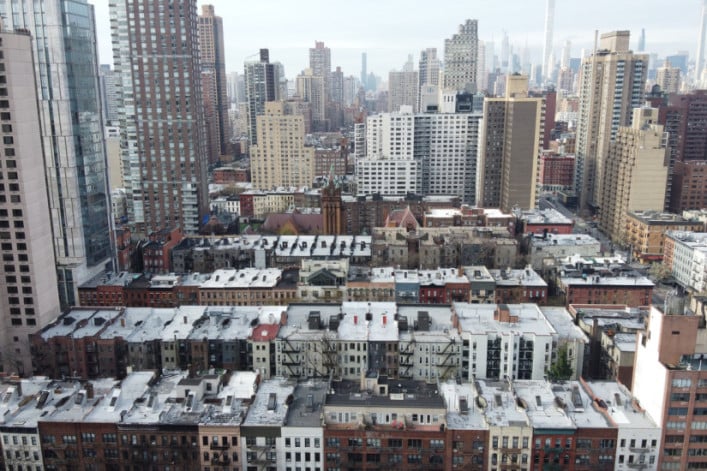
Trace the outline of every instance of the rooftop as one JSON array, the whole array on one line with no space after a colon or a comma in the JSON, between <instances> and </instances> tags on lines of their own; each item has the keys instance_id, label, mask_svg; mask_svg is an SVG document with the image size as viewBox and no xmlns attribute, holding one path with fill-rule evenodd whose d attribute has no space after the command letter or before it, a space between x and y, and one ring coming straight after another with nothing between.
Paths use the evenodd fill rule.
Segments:
<instances>
[{"instance_id":1,"label":"rooftop","mask_svg":"<svg viewBox=\"0 0 707 471\"><path fill-rule=\"evenodd\" d=\"M543 209L539 209L522 210L520 218L521 220L530 225L573 225L574 221L565 216L554 208Z\"/></svg>"},{"instance_id":2,"label":"rooftop","mask_svg":"<svg viewBox=\"0 0 707 471\"><path fill-rule=\"evenodd\" d=\"M322 423L323 408L327 394L328 382L323 380L311 380L297 385L294 392L294 398L289 407L286 424L293 427L320 427Z\"/></svg>"},{"instance_id":3,"label":"rooftop","mask_svg":"<svg viewBox=\"0 0 707 471\"><path fill-rule=\"evenodd\" d=\"M637 406L631 393L623 386L613 381L587 381L586 384L597 399L603 401L606 411L616 425L620 428L625 427L649 429L654 429L658 434L660 429L648 414L647 414ZM601 402L598 406L603 408Z\"/></svg>"},{"instance_id":4,"label":"rooftop","mask_svg":"<svg viewBox=\"0 0 707 471\"><path fill-rule=\"evenodd\" d=\"M505 306L510 310L510 315L518 317L518 323L506 322L500 322L494 319L494 315L497 308L497 304L483 304L455 303L454 308L458 316L461 329L472 334L484 334L492 332L505 333L531 332L537 335L552 335L556 333L552 325L548 322L543 313L536 304L510 304Z\"/></svg>"},{"instance_id":5,"label":"rooftop","mask_svg":"<svg viewBox=\"0 0 707 471\"><path fill-rule=\"evenodd\" d=\"M477 391L471 383L464 383L460 384L453 381L448 381L440 384L440 391L445 400L447 408L447 425L450 430L483 430L488 428L484 414L479 408L477 404Z\"/></svg>"},{"instance_id":6,"label":"rooftop","mask_svg":"<svg viewBox=\"0 0 707 471\"><path fill-rule=\"evenodd\" d=\"M627 215L649 225L671 225L683 223L694 223L699 225L703 224L698 221L689 219L677 214L666 212L660 212L652 210L646 210L644 211L628 211Z\"/></svg>"},{"instance_id":7,"label":"rooftop","mask_svg":"<svg viewBox=\"0 0 707 471\"><path fill-rule=\"evenodd\" d=\"M534 249L535 249L553 246L563 246L567 247L576 246L589 246L596 245L598 251L600 244L599 240L587 234L554 234L548 233L546 237L543 235L535 235L532 240L531 243Z\"/></svg>"},{"instance_id":8,"label":"rooftop","mask_svg":"<svg viewBox=\"0 0 707 471\"><path fill-rule=\"evenodd\" d=\"M495 281L497 286L514 286L523 285L521 286L547 287L547 284L538 273L529 266L524 269L512 269L508 268L504 269L489 269L488 273L492 276Z\"/></svg>"},{"instance_id":9,"label":"rooftop","mask_svg":"<svg viewBox=\"0 0 707 471\"><path fill-rule=\"evenodd\" d=\"M266 426L270 425L281 426L286 425L286 419L288 412L289 406L292 402L292 398L295 388L295 383L284 378L273 378L263 381L260 385L242 426Z\"/></svg>"}]
</instances>

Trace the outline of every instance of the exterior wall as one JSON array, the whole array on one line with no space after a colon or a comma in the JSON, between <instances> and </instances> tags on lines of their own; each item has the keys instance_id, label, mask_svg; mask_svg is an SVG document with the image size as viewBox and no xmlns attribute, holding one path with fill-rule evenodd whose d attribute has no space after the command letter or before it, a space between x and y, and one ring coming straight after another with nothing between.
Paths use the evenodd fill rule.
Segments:
<instances>
[{"instance_id":1,"label":"exterior wall","mask_svg":"<svg viewBox=\"0 0 707 471\"><path fill-rule=\"evenodd\" d=\"M302 116L286 115L284 105L280 102L267 102L265 106L265 114L257 118L257 140L258 144L251 146L251 171L253 187L257 189L268 189L281 186L292 187L311 186L314 176L314 148L304 146L304 122Z\"/></svg>"},{"instance_id":2,"label":"exterior wall","mask_svg":"<svg viewBox=\"0 0 707 471\"><path fill-rule=\"evenodd\" d=\"M566 291L566 305L575 304L621 304L633 307L647 306L651 304L652 300L653 287L636 287L628 285L621 286L613 285L604 285L600 283L591 285L578 285L562 286Z\"/></svg>"},{"instance_id":3,"label":"exterior wall","mask_svg":"<svg viewBox=\"0 0 707 471\"><path fill-rule=\"evenodd\" d=\"M243 457L241 448L240 431L239 426L234 426L200 425L198 429L199 434L198 439L200 449L201 461L201 465L198 469L205 471L208 469L225 471L239 467Z\"/></svg>"},{"instance_id":4,"label":"exterior wall","mask_svg":"<svg viewBox=\"0 0 707 471\"><path fill-rule=\"evenodd\" d=\"M580 99L577 138L575 180L580 209L585 209L596 202L603 193L604 164L608 154L609 143L615 138L619 126L629 126L632 120L631 110L642 105L648 66L648 56L644 54L633 54L627 46L611 39L628 37L627 30L602 34L600 48L597 52L584 59L579 74L579 93Z\"/></svg>"},{"instance_id":5,"label":"exterior wall","mask_svg":"<svg viewBox=\"0 0 707 471\"><path fill-rule=\"evenodd\" d=\"M163 13L168 10L169 2L143 0L111 4L111 23L116 72L119 77L119 94L124 105L119 111L123 156L129 219L137 234L146 234L166 228L180 227L187 234L197 233L208 210L206 127L204 121L199 55L197 7L194 0L180 4L178 13L173 18ZM139 34L143 29L162 28L165 34L177 34L181 38L170 50L162 44L162 36ZM174 122L172 126L162 125L168 121ZM144 62L139 58L149 58Z\"/></svg>"},{"instance_id":6,"label":"exterior wall","mask_svg":"<svg viewBox=\"0 0 707 471\"><path fill-rule=\"evenodd\" d=\"M30 34L0 33L3 96L0 102L0 111L3 163L0 175L3 181L0 197L0 233L3 262L0 271L3 280L0 293L0 371L29 375L31 369L28 335L47 324L60 313L60 301L57 290L58 281L55 269L55 254L52 249L52 223L44 173L38 170L45 168L44 156L40 134L40 118L38 114Z\"/></svg>"},{"instance_id":7,"label":"exterior wall","mask_svg":"<svg viewBox=\"0 0 707 471\"><path fill-rule=\"evenodd\" d=\"M293 427L287 426L281 428L281 436L277 441L277 461L278 465L292 468L293 469L298 468L324 471L325 468L324 449L324 439L323 428L319 427Z\"/></svg>"},{"instance_id":8,"label":"exterior wall","mask_svg":"<svg viewBox=\"0 0 707 471\"><path fill-rule=\"evenodd\" d=\"M487 446L488 450L488 460L486 465L486 469L502 469L506 466L511 466L515 469L523 471L527 471L531 470L530 454L531 452L530 445L533 435L533 431L532 427L508 425L510 426L490 426L488 434L489 440Z\"/></svg>"}]
</instances>

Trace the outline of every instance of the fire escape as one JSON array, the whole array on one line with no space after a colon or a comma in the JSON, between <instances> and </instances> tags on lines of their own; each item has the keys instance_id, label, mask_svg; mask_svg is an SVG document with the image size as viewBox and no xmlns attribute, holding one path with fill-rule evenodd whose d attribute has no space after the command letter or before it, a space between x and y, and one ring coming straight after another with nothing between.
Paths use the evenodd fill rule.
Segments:
<instances>
[{"instance_id":1,"label":"fire escape","mask_svg":"<svg viewBox=\"0 0 707 471\"><path fill-rule=\"evenodd\" d=\"M416 343L414 335L411 338L410 342L406 344L404 349L402 345L399 351L400 355L400 359L399 363L400 369L399 377L403 379L408 379L413 377L414 358L414 354Z\"/></svg>"},{"instance_id":2,"label":"fire escape","mask_svg":"<svg viewBox=\"0 0 707 471\"><path fill-rule=\"evenodd\" d=\"M457 364L455 358L455 340L451 339L442 351L436 352L437 358L437 365L438 373L441 372L438 376L440 380L445 380L455 376Z\"/></svg>"},{"instance_id":3,"label":"fire escape","mask_svg":"<svg viewBox=\"0 0 707 471\"><path fill-rule=\"evenodd\" d=\"M283 367L285 376L299 376L299 373L296 372L296 366L300 364L298 357L300 350L294 346L287 338L283 338L284 342L282 346L282 358L281 363Z\"/></svg>"}]
</instances>

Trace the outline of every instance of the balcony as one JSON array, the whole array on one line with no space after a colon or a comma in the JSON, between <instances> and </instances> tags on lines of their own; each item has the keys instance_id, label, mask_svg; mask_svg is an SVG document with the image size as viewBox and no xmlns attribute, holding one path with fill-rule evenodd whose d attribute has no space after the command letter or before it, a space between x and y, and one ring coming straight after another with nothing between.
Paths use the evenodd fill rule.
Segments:
<instances>
[{"instance_id":1,"label":"balcony","mask_svg":"<svg viewBox=\"0 0 707 471\"><path fill-rule=\"evenodd\" d=\"M213 441L210 445L210 449L213 450L226 450L230 448L230 445L228 444L223 444L213 443Z\"/></svg>"},{"instance_id":2,"label":"balcony","mask_svg":"<svg viewBox=\"0 0 707 471\"><path fill-rule=\"evenodd\" d=\"M230 457L222 456L220 457L213 457L211 460L211 464L214 465L229 465L231 461Z\"/></svg>"}]
</instances>

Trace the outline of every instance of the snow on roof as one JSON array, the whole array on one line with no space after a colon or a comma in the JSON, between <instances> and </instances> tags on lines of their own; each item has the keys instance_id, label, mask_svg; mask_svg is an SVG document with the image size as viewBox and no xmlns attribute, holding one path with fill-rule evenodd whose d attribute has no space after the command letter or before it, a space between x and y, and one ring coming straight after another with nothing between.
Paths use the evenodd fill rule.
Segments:
<instances>
[{"instance_id":1,"label":"snow on roof","mask_svg":"<svg viewBox=\"0 0 707 471\"><path fill-rule=\"evenodd\" d=\"M126 330L132 325L132 332L124 336L129 343L142 343L153 340L162 339L164 330L169 324L173 323L177 310L173 308L126 308L125 319L126 317ZM121 325L119 320L110 327L116 329L116 332L120 332L116 326ZM101 338L108 338L109 333L107 332Z\"/></svg>"},{"instance_id":2,"label":"snow on roof","mask_svg":"<svg viewBox=\"0 0 707 471\"><path fill-rule=\"evenodd\" d=\"M549 233L545 239L542 235L533 237L531 243L534 250L540 247L545 248L553 246L584 246L593 245L600 246L600 241L587 234L553 234Z\"/></svg>"},{"instance_id":3,"label":"snow on roof","mask_svg":"<svg viewBox=\"0 0 707 471\"><path fill-rule=\"evenodd\" d=\"M121 418L121 412L130 410L133 406L135 401L142 396L149 388L149 384L155 378L155 373L151 371L137 371L129 374L118 384L114 385L87 415L84 420L87 422L119 422Z\"/></svg>"},{"instance_id":4,"label":"snow on roof","mask_svg":"<svg viewBox=\"0 0 707 471\"><path fill-rule=\"evenodd\" d=\"M614 381L587 381L587 385L598 399L602 399L607 406L607 412L619 428L632 428L653 429L659 433L659 428L651 417L646 413L634 407L633 396L625 387Z\"/></svg>"},{"instance_id":5,"label":"snow on roof","mask_svg":"<svg viewBox=\"0 0 707 471\"><path fill-rule=\"evenodd\" d=\"M517 380L513 382L513 388L518 399L517 404L524 408L532 426L536 428L569 429L576 428L571 419L564 409L558 407L555 401L555 397L551 389L551 383L546 381L530 380Z\"/></svg>"},{"instance_id":6,"label":"snow on roof","mask_svg":"<svg viewBox=\"0 0 707 471\"><path fill-rule=\"evenodd\" d=\"M576 428L612 428L612 426L603 414L593 406L592 399L582 385L577 381L567 381L552 384L551 389L556 398L556 403L568 412Z\"/></svg>"},{"instance_id":7,"label":"snow on roof","mask_svg":"<svg viewBox=\"0 0 707 471\"><path fill-rule=\"evenodd\" d=\"M527 414L525 410L516 406L516 401L512 392L508 390L508 382L494 382L483 380L477 380L478 390L485 401L480 401L484 406L485 415L487 422L490 426L502 427L515 426L529 426L529 422Z\"/></svg>"},{"instance_id":8,"label":"snow on roof","mask_svg":"<svg viewBox=\"0 0 707 471\"><path fill-rule=\"evenodd\" d=\"M54 337L66 336L73 333L83 322L87 322L97 311L93 309L75 308L58 319L55 325L50 326L41 332L41 335L44 340Z\"/></svg>"},{"instance_id":9,"label":"snow on roof","mask_svg":"<svg viewBox=\"0 0 707 471\"><path fill-rule=\"evenodd\" d=\"M363 341L367 340L376 341L396 341L398 338L398 326L394 319L396 311L396 304L392 302L376 302L372 303L360 302L345 302L341 304L344 316L339 325L338 333L341 340L347 341L351 340L356 341ZM369 314L371 319L367 320Z\"/></svg>"},{"instance_id":10,"label":"snow on roof","mask_svg":"<svg viewBox=\"0 0 707 471\"><path fill-rule=\"evenodd\" d=\"M142 389L138 386L128 391L123 395L122 389L115 394L115 402L112 398L108 405L110 411L110 403L114 403L114 408L122 418L122 423L135 424L152 424L173 422L175 415L179 415L179 411L184 410L183 399L179 404L176 400L175 393L179 382L187 376L187 372L181 372L163 374L155 385L147 389ZM120 413L125 410L125 414Z\"/></svg>"},{"instance_id":11,"label":"snow on roof","mask_svg":"<svg viewBox=\"0 0 707 471\"><path fill-rule=\"evenodd\" d=\"M451 430L484 430L488 429L485 416L478 406L476 401L477 393L475 387L470 383L466 383L458 384L453 381L447 381L440 384L440 393L444 397L447 408L447 427Z\"/></svg>"},{"instance_id":12,"label":"snow on roof","mask_svg":"<svg viewBox=\"0 0 707 471\"><path fill-rule=\"evenodd\" d=\"M537 272L529 267L524 268L526 269L490 269L488 270L498 286L536 286L547 287L547 284Z\"/></svg>"},{"instance_id":13,"label":"snow on roof","mask_svg":"<svg viewBox=\"0 0 707 471\"><path fill-rule=\"evenodd\" d=\"M285 425L285 419L287 415L288 407L287 402L289 396L293 394L296 383L283 378L272 378L262 382L259 387L254 400L249 409L246 417L242 424L244 426L281 426Z\"/></svg>"},{"instance_id":14,"label":"snow on roof","mask_svg":"<svg viewBox=\"0 0 707 471\"><path fill-rule=\"evenodd\" d=\"M197 319L201 318L206 310L206 306L181 306L175 310L175 315L172 321L165 324L162 333L162 342L168 342L173 341L176 339L186 339L193 328L193 324Z\"/></svg>"},{"instance_id":15,"label":"snow on roof","mask_svg":"<svg viewBox=\"0 0 707 471\"><path fill-rule=\"evenodd\" d=\"M203 316L195 321L193 326L193 330L189 333L188 338L194 340L206 339L211 340L223 339L228 340L248 338L251 334L253 328L259 316L259 312L251 307L244 309L235 306L221 307L213 307L208 307Z\"/></svg>"},{"instance_id":16,"label":"snow on roof","mask_svg":"<svg viewBox=\"0 0 707 471\"><path fill-rule=\"evenodd\" d=\"M615 286L654 287L654 284L647 277L641 276L603 276L594 274L583 277L560 277L562 286Z\"/></svg>"},{"instance_id":17,"label":"snow on roof","mask_svg":"<svg viewBox=\"0 0 707 471\"><path fill-rule=\"evenodd\" d=\"M455 310L459 318L459 322L463 331L473 334L502 333L522 333L527 332L539 335L554 335L556 331L547 320L537 305L528 303L507 305L511 315L519 317L517 323L499 322L493 319L497 304L484 304L454 303Z\"/></svg>"},{"instance_id":18,"label":"snow on roof","mask_svg":"<svg viewBox=\"0 0 707 471\"><path fill-rule=\"evenodd\" d=\"M541 209L536 208L534 209L524 210L521 214L520 219L531 225L540 224L573 224L572 220L553 208Z\"/></svg>"},{"instance_id":19,"label":"snow on roof","mask_svg":"<svg viewBox=\"0 0 707 471\"><path fill-rule=\"evenodd\" d=\"M245 268L240 270L232 269L220 269L213 272L208 280L201 285L201 289L234 289L257 288L271 288L276 286L282 275L282 270L277 268L258 269L254 268Z\"/></svg>"},{"instance_id":20,"label":"snow on roof","mask_svg":"<svg viewBox=\"0 0 707 471\"><path fill-rule=\"evenodd\" d=\"M539 308L547 320L563 339L568 339L582 341L587 341L587 337L580 327L575 324L572 317L566 308L560 307L541 306Z\"/></svg>"}]
</instances>

